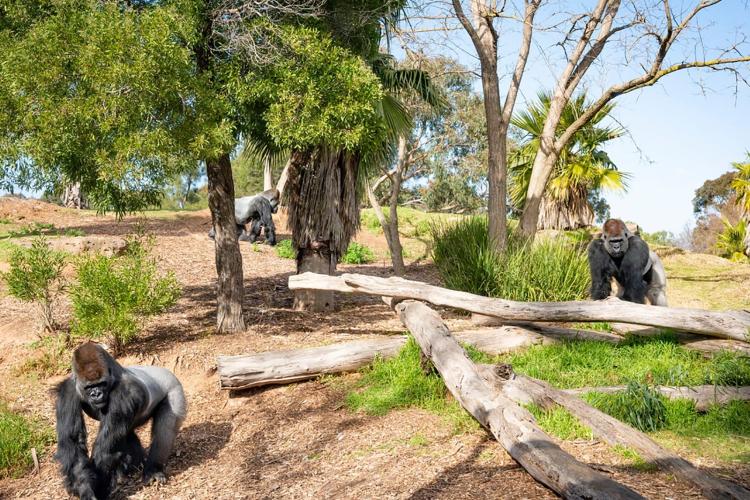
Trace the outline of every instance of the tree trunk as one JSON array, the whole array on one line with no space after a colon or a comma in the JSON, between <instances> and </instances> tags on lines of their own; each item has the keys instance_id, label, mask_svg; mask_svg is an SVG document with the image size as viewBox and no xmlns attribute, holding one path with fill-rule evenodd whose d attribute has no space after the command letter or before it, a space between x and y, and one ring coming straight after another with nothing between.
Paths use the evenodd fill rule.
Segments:
<instances>
[{"instance_id":1,"label":"tree trunk","mask_svg":"<svg viewBox=\"0 0 750 500\"><path fill-rule=\"evenodd\" d=\"M392 239L391 226L385 216L381 206L375 195L369 180L366 187L366 191L370 204L378 219L384 232L384 236L386 240L391 256L394 273L398 276L403 276L404 272L403 258L400 259L400 268L397 260Z\"/></svg>"},{"instance_id":2,"label":"tree trunk","mask_svg":"<svg viewBox=\"0 0 750 500\"><path fill-rule=\"evenodd\" d=\"M84 209L88 209L88 204L82 191L81 190L80 182L68 183L65 187L61 197L61 204L65 207L69 208Z\"/></svg>"},{"instance_id":3,"label":"tree trunk","mask_svg":"<svg viewBox=\"0 0 750 500\"><path fill-rule=\"evenodd\" d=\"M234 210L234 187L229 156L226 152L216 160L206 160L206 166L208 181L208 201L215 233L216 268L218 276L217 309L217 331L224 333L245 331L245 325L242 310L243 292L243 281L242 258L237 237Z\"/></svg>"},{"instance_id":4,"label":"tree trunk","mask_svg":"<svg viewBox=\"0 0 750 500\"><path fill-rule=\"evenodd\" d=\"M453 307L471 312L500 318L510 321L529 321L552 322L609 321L656 326L746 342L750 341L750 312L738 310L732 311L710 311L698 309L658 307L621 301L615 298L599 301L537 302L521 302L491 298L443 288L420 282L394 277L388 279L356 274L344 274L338 277L306 274L289 277L289 287L293 290L309 289L338 291L346 293L363 293L372 295L423 300L439 306Z\"/></svg>"},{"instance_id":5,"label":"tree trunk","mask_svg":"<svg viewBox=\"0 0 750 500\"><path fill-rule=\"evenodd\" d=\"M573 188L569 194L569 198L564 201L560 201L553 199L548 195L543 195L537 229L572 230L591 226L594 222L595 215L591 207L588 202L586 190L582 190L579 188Z\"/></svg>"},{"instance_id":6,"label":"tree trunk","mask_svg":"<svg viewBox=\"0 0 750 500\"><path fill-rule=\"evenodd\" d=\"M285 189L289 174L289 172L292 160L290 157L281 173L278 181L276 187L280 194L280 199L283 200L284 189Z\"/></svg>"},{"instance_id":7,"label":"tree trunk","mask_svg":"<svg viewBox=\"0 0 750 500\"><path fill-rule=\"evenodd\" d=\"M518 227L519 234L528 239L532 239L536 233L539 219L540 207L548 181L557 159L557 154L546 154L540 145L540 149L537 153L532 169L532 173L523 210Z\"/></svg>"},{"instance_id":8,"label":"tree trunk","mask_svg":"<svg viewBox=\"0 0 750 500\"><path fill-rule=\"evenodd\" d=\"M273 188L273 176L270 158L266 157L264 160L264 177L263 190L269 190Z\"/></svg>"},{"instance_id":9,"label":"tree trunk","mask_svg":"<svg viewBox=\"0 0 750 500\"><path fill-rule=\"evenodd\" d=\"M707 498L720 498L743 499L750 498L750 490L726 480L712 476L698 469L689 462L668 450L661 447L645 434L590 406L578 398L555 388L545 382L520 375L516 375L513 379L505 381L498 380L502 393L520 404L535 403L545 408L550 408L561 405L590 428L595 436L612 446L622 446L633 449L644 459L698 486Z\"/></svg>"},{"instance_id":10,"label":"tree trunk","mask_svg":"<svg viewBox=\"0 0 750 500\"><path fill-rule=\"evenodd\" d=\"M429 357L455 399L484 426L491 432L509 454L535 479L565 498L583 499L588 498L634 499L642 497L633 491L580 462L564 451L538 427L532 415L492 387L481 377L477 368L454 338L437 313L420 302L408 300L397 304L395 308L402 322L409 330L425 355Z\"/></svg>"},{"instance_id":11,"label":"tree trunk","mask_svg":"<svg viewBox=\"0 0 750 500\"><path fill-rule=\"evenodd\" d=\"M320 274L331 275L335 272L336 266L336 257L335 253L331 251L327 242L313 242L310 247L299 249L297 257L297 273L312 272ZM294 310L306 310L316 312L332 312L335 308L334 291L309 290L299 290L294 292Z\"/></svg>"}]
</instances>

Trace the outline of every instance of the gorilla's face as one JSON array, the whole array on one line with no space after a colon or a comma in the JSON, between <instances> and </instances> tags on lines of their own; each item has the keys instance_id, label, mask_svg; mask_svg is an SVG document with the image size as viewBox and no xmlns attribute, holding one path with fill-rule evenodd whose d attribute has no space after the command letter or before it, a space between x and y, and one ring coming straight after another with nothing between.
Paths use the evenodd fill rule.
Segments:
<instances>
[{"instance_id":1,"label":"gorilla's face","mask_svg":"<svg viewBox=\"0 0 750 500\"><path fill-rule=\"evenodd\" d=\"M611 256L616 257L620 257L626 253L628 249L628 239L623 236L619 236L615 237L611 237L604 239L605 247L607 251Z\"/></svg>"},{"instance_id":2,"label":"gorilla's face","mask_svg":"<svg viewBox=\"0 0 750 500\"><path fill-rule=\"evenodd\" d=\"M93 382L87 382L84 386L83 390L85 399L94 409L101 410L105 408L108 404L110 388L109 377L106 377L101 380Z\"/></svg>"}]
</instances>

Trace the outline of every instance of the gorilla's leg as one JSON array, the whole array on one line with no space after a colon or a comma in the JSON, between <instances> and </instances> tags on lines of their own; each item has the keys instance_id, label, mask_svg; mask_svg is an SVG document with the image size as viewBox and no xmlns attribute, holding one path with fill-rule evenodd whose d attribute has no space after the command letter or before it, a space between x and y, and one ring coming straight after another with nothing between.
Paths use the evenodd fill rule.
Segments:
<instances>
[{"instance_id":1,"label":"gorilla's leg","mask_svg":"<svg viewBox=\"0 0 750 500\"><path fill-rule=\"evenodd\" d=\"M611 295L611 280L617 269L613 262L611 257L606 251L601 240L593 240L589 246L588 252L588 256L591 278L591 288L590 295L593 300L600 300L605 299Z\"/></svg>"},{"instance_id":2,"label":"gorilla's leg","mask_svg":"<svg viewBox=\"0 0 750 500\"><path fill-rule=\"evenodd\" d=\"M179 391L171 391L156 409L153 415L152 430L152 439L147 460L144 469L144 482L148 484L154 480L160 483L166 482L166 476L164 470L166 462L173 449L175 438L186 413L186 405L181 387Z\"/></svg>"},{"instance_id":3,"label":"gorilla's leg","mask_svg":"<svg viewBox=\"0 0 750 500\"><path fill-rule=\"evenodd\" d=\"M645 303L647 284L644 278L644 272L647 268L649 260L649 253L648 246L639 238L635 237L631 237L629 247L622 260L618 273L617 280L624 286L623 300L641 304Z\"/></svg>"},{"instance_id":4,"label":"gorilla's leg","mask_svg":"<svg viewBox=\"0 0 750 500\"><path fill-rule=\"evenodd\" d=\"M667 307L666 284L666 274L663 265L658 256L651 250L649 256L651 263L650 270L643 276L648 285L646 295L651 305Z\"/></svg>"},{"instance_id":5,"label":"gorilla's leg","mask_svg":"<svg viewBox=\"0 0 750 500\"><path fill-rule=\"evenodd\" d=\"M245 241L254 242L256 238L253 238L252 233L248 233L245 224L244 226L243 224L241 233L238 237L239 241Z\"/></svg>"},{"instance_id":6,"label":"gorilla's leg","mask_svg":"<svg viewBox=\"0 0 750 500\"><path fill-rule=\"evenodd\" d=\"M252 242L256 242L258 237L261 233L261 222L257 219L253 219L251 225L251 229L249 234L248 241Z\"/></svg>"},{"instance_id":7,"label":"gorilla's leg","mask_svg":"<svg viewBox=\"0 0 750 500\"><path fill-rule=\"evenodd\" d=\"M125 480L127 476L143 465L145 458L145 452L137 435L132 430L120 444L118 451L122 454L120 463L118 464L117 475L117 482L119 483Z\"/></svg>"}]
</instances>

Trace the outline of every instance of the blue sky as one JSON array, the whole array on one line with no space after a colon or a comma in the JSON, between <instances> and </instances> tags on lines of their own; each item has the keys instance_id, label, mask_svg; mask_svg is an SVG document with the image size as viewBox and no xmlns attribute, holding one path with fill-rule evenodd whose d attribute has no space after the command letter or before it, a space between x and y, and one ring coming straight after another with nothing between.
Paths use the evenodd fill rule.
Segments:
<instances>
[{"instance_id":1,"label":"blue sky","mask_svg":"<svg viewBox=\"0 0 750 500\"><path fill-rule=\"evenodd\" d=\"M606 149L618 167L632 175L626 194L610 193L606 195L612 209L612 216L637 222L647 231L668 230L677 234L694 221L691 202L695 191L705 180L717 177L731 168L731 162L743 160L750 147L750 89L741 87L735 96L734 78L730 73L707 70L695 70L666 76L658 85L617 98L614 116L631 134L611 142ZM734 40L738 30L750 34L750 6L743 0L726 0L719 5L703 12L698 19L702 27L701 37L706 48L726 46L727 40ZM533 98L537 91L555 85L555 68L566 61L561 51L551 48L560 35L539 33L534 44L516 110L523 109L525 97ZM471 68L478 69L473 47L463 30L450 31L450 42L438 42L438 35L421 35L424 40L432 36L432 43L426 46L428 52L452 55ZM591 70L588 85L592 90L621 81L631 74L633 68L618 64L622 54L604 52L603 64ZM507 68L515 62L518 40L518 28L506 23L500 39L500 68ZM574 10L573 5L591 1L562 2L553 0L553 4L541 10L536 19L544 24L562 10ZM675 57L691 52L694 45L675 47ZM695 2L671 2L675 11ZM435 21L416 22L416 27L426 27ZM744 75L750 75L750 65L745 65ZM505 81L501 81L501 93L505 93ZM501 69L499 73L503 78L508 71Z\"/></svg>"}]
</instances>

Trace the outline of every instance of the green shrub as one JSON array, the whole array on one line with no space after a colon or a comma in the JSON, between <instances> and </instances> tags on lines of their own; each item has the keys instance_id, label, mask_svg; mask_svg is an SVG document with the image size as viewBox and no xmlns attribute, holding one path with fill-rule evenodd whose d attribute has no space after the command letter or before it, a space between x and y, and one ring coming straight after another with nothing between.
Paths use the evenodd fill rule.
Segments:
<instances>
[{"instance_id":1,"label":"green shrub","mask_svg":"<svg viewBox=\"0 0 750 500\"><path fill-rule=\"evenodd\" d=\"M292 240L287 239L279 242L276 246L276 252L279 257L289 259L296 259L296 252L292 245Z\"/></svg>"},{"instance_id":2,"label":"green shrub","mask_svg":"<svg viewBox=\"0 0 750 500\"><path fill-rule=\"evenodd\" d=\"M77 266L77 282L71 289L74 318L72 328L74 334L96 338L104 337L110 339L114 352L119 352L123 346L137 335L143 318L163 311L175 303L181 292L179 285L171 272L163 275L158 272L156 262L150 252L151 243L144 242L141 237L131 237L126 252L122 257L107 257L99 254L80 257Z\"/></svg>"},{"instance_id":3,"label":"green shrub","mask_svg":"<svg viewBox=\"0 0 750 500\"><path fill-rule=\"evenodd\" d=\"M6 237L11 238L18 238L28 236L36 236L53 233L55 228L54 224L34 222L14 230L10 230L6 233Z\"/></svg>"},{"instance_id":4,"label":"green shrub","mask_svg":"<svg viewBox=\"0 0 750 500\"><path fill-rule=\"evenodd\" d=\"M487 219L483 217L470 217L450 225L432 224L433 259L446 287L487 296L523 301L562 301L586 298L589 284L589 273L586 255L582 250L562 239L547 239L532 245L509 236L508 247L501 255L490 248L487 227Z\"/></svg>"},{"instance_id":5,"label":"green shrub","mask_svg":"<svg viewBox=\"0 0 750 500\"><path fill-rule=\"evenodd\" d=\"M663 230L652 233L641 232L641 238L651 245L671 246L675 246L675 238L674 234L668 231Z\"/></svg>"},{"instance_id":6,"label":"green shrub","mask_svg":"<svg viewBox=\"0 0 750 500\"><path fill-rule=\"evenodd\" d=\"M363 264L372 262L376 259L374 253L367 247L356 242L351 242L348 247L346 253L341 258L341 262L347 264Z\"/></svg>"},{"instance_id":7,"label":"green shrub","mask_svg":"<svg viewBox=\"0 0 750 500\"><path fill-rule=\"evenodd\" d=\"M45 446L49 445L55 440L51 429L46 429L41 425L9 410L5 404L0 403L0 478L11 477L20 477L32 465L31 448L36 448L37 452L41 453Z\"/></svg>"},{"instance_id":8,"label":"green shrub","mask_svg":"<svg viewBox=\"0 0 750 500\"><path fill-rule=\"evenodd\" d=\"M664 397L648 385L637 382L631 380L624 391L610 394L590 393L585 395L585 399L594 407L644 432L649 432L661 429L667 424L667 408L665 404Z\"/></svg>"},{"instance_id":9,"label":"green shrub","mask_svg":"<svg viewBox=\"0 0 750 500\"><path fill-rule=\"evenodd\" d=\"M55 331L54 308L58 296L64 287L62 272L65 265L65 254L51 249L42 235L33 240L30 248L17 247L12 251L9 263L11 268L8 272L1 275L8 287L9 294L20 300L33 303L37 306L43 323L44 329L51 332Z\"/></svg>"},{"instance_id":10,"label":"green shrub","mask_svg":"<svg viewBox=\"0 0 750 500\"><path fill-rule=\"evenodd\" d=\"M373 210L369 209L370 210L362 210L360 213L360 220L361 226L371 231L376 232L382 232L382 226L376 215Z\"/></svg>"},{"instance_id":11,"label":"green shrub","mask_svg":"<svg viewBox=\"0 0 750 500\"><path fill-rule=\"evenodd\" d=\"M720 256L738 262L745 262L748 260L744 253L744 241L747 229L746 221L740 220L734 227L727 219L723 219L724 228L723 232L719 234L716 246Z\"/></svg>"}]
</instances>

